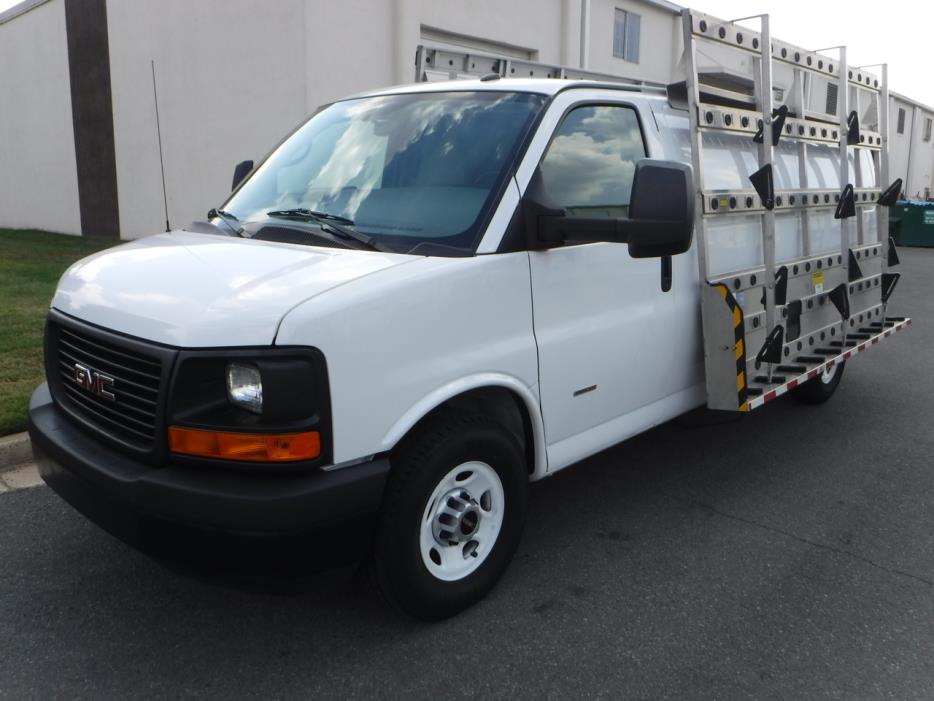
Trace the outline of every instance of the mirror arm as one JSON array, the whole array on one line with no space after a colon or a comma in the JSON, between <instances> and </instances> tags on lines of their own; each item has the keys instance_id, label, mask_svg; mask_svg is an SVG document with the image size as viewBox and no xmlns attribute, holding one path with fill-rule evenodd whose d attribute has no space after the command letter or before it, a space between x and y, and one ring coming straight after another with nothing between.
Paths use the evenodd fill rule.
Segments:
<instances>
[{"instance_id":1,"label":"mirror arm","mask_svg":"<svg viewBox=\"0 0 934 701\"><path fill-rule=\"evenodd\" d=\"M635 236L651 239L663 236L672 226L676 226L679 222L664 220L648 220L617 218L596 218L555 217L541 220L543 227L542 231L547 230L548 240L559 243L564 241L580 243L599 242L627 243Z\"/></svg>"},{"instance_id":2,"label":"mirror arm","mask_svg":"<svg viewBox=\"0 0 934 701\"><path fill-rule=\"evenodd\" d=\"M561 242L567 241L580 243L597 242L627 243L628 239L628 221L624 219L608 218L588 218L566 217L564 218L555 218L547 223L543 228L550 240Z\"/></svg>"},{"instance_id":3,"label":"mirror arm","mask_svg":"<svg viewBox=\"0 0 934 701\"><path fill-rule=\"evenodd\" d=\"M624 228L625 220L606 218L584 218L569 216L564 208L555 206L547 195L540 170L536 170L530 182L522 202L522 208L527 246L529 250L539 250L557 247L569 242L579 243L608 241L617 242L627 242L627 237Z\"/></svg>"},{"instance_id":4,"label":"mirror arm","mask_svg":"<svg viewBox=\"0 0 934 701\"><path fill-rule=\"evenodd\" d=\"M636 164L631 191L630 212L635 218L592 218L569 215L567 210L556 206L548 195L540 168L535 170L523 195L521 212L528 250L548 249L568 243L612 242L629 244L629 254L635 258L659 257L682 253L690 248L694 222L693 211L694 201L693 180L690 166L676 162L645 159Z\"/></svg>"},{"instance_id":5,"label":"mirror arm","mask_svg":"<svg viewBox=\"0 0 934 701\"><path fill-rule=\"evenodd\" d=\"M526 243L529 250L537 250L549 248L561 245L564 241L558 232L558 225L565 216L565 209L555 208L542 203L533 198L529 197L522 202L522 213L524 218Z\"/></svg>"}]
</instances>

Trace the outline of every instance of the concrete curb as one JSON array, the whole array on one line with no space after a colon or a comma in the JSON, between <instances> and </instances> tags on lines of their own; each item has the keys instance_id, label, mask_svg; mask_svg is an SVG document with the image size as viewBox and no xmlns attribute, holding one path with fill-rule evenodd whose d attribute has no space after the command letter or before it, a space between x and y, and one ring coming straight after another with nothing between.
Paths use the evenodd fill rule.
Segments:
<instances>
[{"instance_id":1,"label":"concrete curb","mask_svg":"<svg viewBox=\"0 0 934 701\"><path fill-rule=\"evenodd\" d=\"M24 432L0 438L0 473L12 468L17 467L25 463L32 462L32 454L31 445L28 433Z\"/></svg>"}]
</instances>

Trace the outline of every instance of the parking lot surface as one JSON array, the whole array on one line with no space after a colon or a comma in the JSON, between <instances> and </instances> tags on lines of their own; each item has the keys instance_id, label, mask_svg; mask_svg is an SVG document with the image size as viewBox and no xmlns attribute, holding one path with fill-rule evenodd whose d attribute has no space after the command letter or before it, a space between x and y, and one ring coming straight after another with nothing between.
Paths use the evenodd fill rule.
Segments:
<instances>
[{"instance_id":1,"label":"parking lot surface","mask_svg":"<svg viewBox=\"0 0 934 701\"><path fill-rule=\"evenodd\" d=\"M323 574L293 587L243 587L183 576L126 547L78 515L44 486L0 494L0 698L256 697L507 698L934 698L934 293L934 250L902 250L901 281L890 312L914 317L913 327L850 361L836 397L820 408L778 400L740 420L699 414L668 423L534 486L526 533L514 564L488 600L450 621L431 625L408 620L390 610L352 569Z\"/></svg>"}]
</instances>

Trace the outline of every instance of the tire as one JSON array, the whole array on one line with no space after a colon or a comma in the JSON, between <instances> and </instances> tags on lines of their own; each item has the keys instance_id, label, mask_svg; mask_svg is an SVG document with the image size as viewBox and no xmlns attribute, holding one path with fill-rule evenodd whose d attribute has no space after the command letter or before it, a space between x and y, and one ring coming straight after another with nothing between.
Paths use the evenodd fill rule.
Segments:
<instances>
[{"instance_id":1,"label":"tire","mask_svg":"<svg viewBox=\"0 0 934 701\"><path fill-rule=\"evenodd\" d=\"M507 567L519 543L527 511L529 481L524 456L517 440L492 419L483 415L450 412L436 418L404 444L395 458L384 498L371 564L376 583L386 598L405 613L422 620L440 620L456 614L480 600L492 589Z\"/></svg>"},{"instance_id":2,"label":"tire","mask_svg":"<svg viewBox=\"0 0 934 701\"><path fill-rule=\"evenodd\" d=\"M836 390L842 378L845 367L845 361L835 364L830 371L817 376L792 390L790 394L794 399L803 403L814 405L821 404L829 400Z\"/></svg>"}]
</instances>

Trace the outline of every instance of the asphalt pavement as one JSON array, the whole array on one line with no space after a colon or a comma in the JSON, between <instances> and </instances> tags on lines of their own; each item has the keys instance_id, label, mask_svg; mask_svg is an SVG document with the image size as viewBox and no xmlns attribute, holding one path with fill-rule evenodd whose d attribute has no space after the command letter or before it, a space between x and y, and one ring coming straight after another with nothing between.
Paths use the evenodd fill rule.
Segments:
<instances>
[{"instance_id":1,"label":"asphalt pavement","mask_svg":"<svg viewBox=\"0 0 934 701\"><path fill-rule=\"evenodd\" d=\"M313 577L296 587L246 587L183 576L121 544L85 520L43 486L0 494L0 698L38 698L421 698L916 699L934 699L934 331L934 250L902 250L902 279L890 312L914 317L913 327L850 361L837 395L824 407L803 406L781 399L737 421L698 415L668 423L534 486L530 517L518 556L497 589L481 604L448 622L426 625L402 617L386 606L352 568Z\"/></svg>"}]
</instances>

